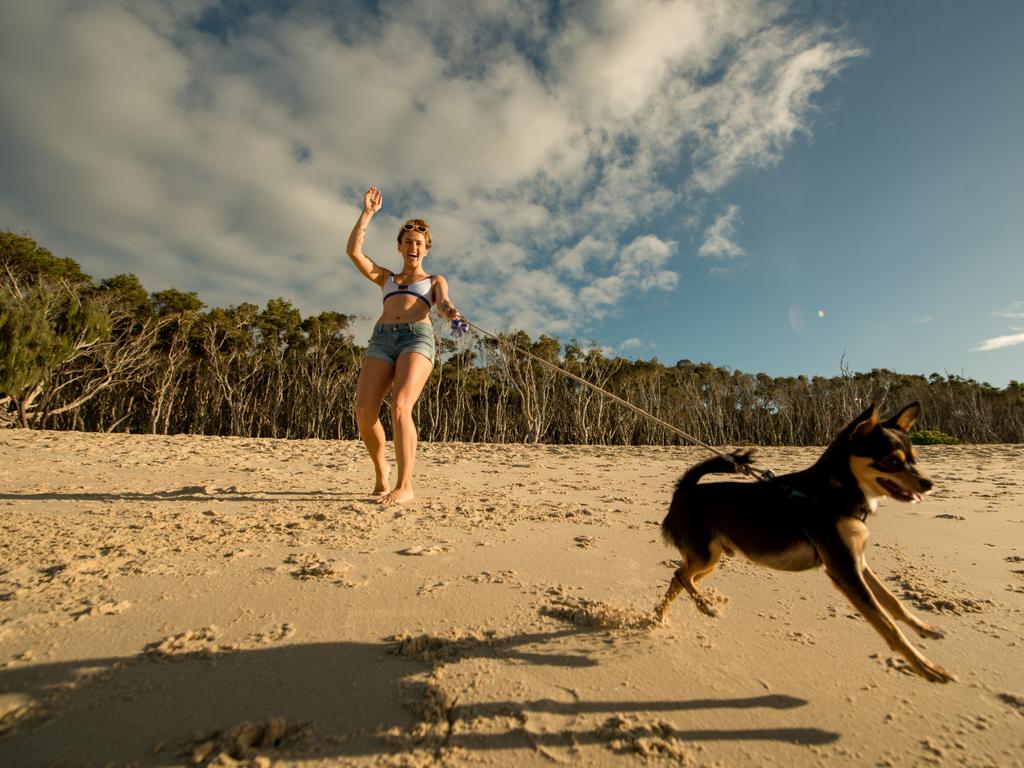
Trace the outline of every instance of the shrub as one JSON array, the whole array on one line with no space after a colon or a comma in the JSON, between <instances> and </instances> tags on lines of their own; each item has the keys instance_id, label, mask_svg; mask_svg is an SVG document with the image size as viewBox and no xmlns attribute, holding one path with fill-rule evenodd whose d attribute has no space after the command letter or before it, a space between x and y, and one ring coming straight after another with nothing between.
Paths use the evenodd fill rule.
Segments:
<instances>
[{"instance_id":1,"label":"shrub","mask_svg":"<svg viewBox=\"0 0 1024 768\"><path fill-rule=\"evenodd\" d=\"M953 436L937 430L918 430L910 433L911 442L916 445L948 445L959 444L960 440Z\"/></svg>"}]
</instances>

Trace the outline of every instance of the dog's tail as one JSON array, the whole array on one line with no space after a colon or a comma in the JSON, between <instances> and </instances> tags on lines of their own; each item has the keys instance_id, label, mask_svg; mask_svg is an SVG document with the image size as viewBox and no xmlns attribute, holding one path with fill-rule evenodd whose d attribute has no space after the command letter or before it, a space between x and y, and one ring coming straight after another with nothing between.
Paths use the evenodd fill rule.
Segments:
<instances>
[{"instance_id":1,"label":"dog's tail","mask_svg":"<svg viewBox=\"0 0 1024 768\"><path fill-rule=\"evenodd\" d=\"M727 456L717 456L693 466L682 476L677 484L677 490L684 490L694 485L704 476L708 474L735 474L743 471L741 468L752 464L756 456L755 450L750 448L741 448L733 451Z\"/></svg>"},{"instance_id":2,"label":"dog's tail","mask_svg":"<svg viewBox=\"0 0 1024 768\"><path fill-rule=\"evenodd\" d=\"M749 448L735 449L727 456L717 456L695 465L688 470L678 481L671 506L662 524L662 537L667 544L677 544L672 518L682 513L685 499L689 491L704 476L710 474L735 474L743 471L743 467L751 465L756 457L756 450Z\"/></svg>"}]
</instances>

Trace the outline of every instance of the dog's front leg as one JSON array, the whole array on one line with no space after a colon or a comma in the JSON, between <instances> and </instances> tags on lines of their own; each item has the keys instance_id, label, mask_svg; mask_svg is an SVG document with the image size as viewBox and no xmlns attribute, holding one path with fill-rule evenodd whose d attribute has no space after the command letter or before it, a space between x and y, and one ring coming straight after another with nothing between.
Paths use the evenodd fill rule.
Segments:
<instances>
[{"instance_id":1,"label":"dog's front leg","mask_svg":"<svg viewBox=\"0 0 1024 768\"><path fill-rule=\"evenodd\" d=\"M932 625L923 621L908 610L897 597L890 592L870 567L865 564L863 568L863 573L866 581L872 592L882 605L895 619L903 621L910 626L923 638L939 639L944 637L943 632Z\"/></svg>"},{"instance_id":2,"label":"dog's front leg","mask_svg":"<svg viewBox=\"0 0 1024 768\"><path fill-rule=\"evenodd\" d=\"M908 640L869 588L864 576L863 545L867 537L867 528L859 521L850 519L840 524L833 535L828 535L814 543L825 564L827 574L839 590L883 638L891 649L904 657L916 672L930 681L943 683L956 680L954 676L930 661Z\"/></svg>"}]
</instances>

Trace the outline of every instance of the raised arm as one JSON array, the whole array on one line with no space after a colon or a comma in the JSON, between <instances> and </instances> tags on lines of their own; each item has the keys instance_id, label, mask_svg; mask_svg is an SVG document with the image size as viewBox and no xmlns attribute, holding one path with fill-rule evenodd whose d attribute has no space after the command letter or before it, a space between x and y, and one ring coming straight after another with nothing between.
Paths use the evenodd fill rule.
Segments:
<instances>
[{"instance_id":1,"label":"raised arm","mask_svg":"<svg viewBox=\"0 0 1024 768\"><path fill-rule=\"evenodd\" d=\"M349 237L346 250L348 255L358 270L366 277L381 286L387 278L389 272L375 263L363 253L362 248L367 227L374 214L382 207L382 195L378 188L372 186L365 194L363 200L363 209Z\"/></svg>"}]
</instances>

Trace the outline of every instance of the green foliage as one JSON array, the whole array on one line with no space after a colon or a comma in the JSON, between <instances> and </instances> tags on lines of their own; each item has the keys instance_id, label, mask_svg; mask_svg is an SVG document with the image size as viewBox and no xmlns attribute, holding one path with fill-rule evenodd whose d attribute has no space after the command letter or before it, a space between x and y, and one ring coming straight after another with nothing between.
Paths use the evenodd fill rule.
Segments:
<instances>
[{"instance_id":1,"label":"green foliage","mask_svg":"<svg viewBox=\"0 0 1024 768\"><path fill-rule=\"evenodd\" d=\"M96 297L101 300L112 314L129 316L137 319L144 317L152 312L152 306L149 295L137 277L134 273L118 275L102 280L98 289L95 293Z\"/></svg>"},{"instance_id":2,"label":"green foliage","mask_svg":"<svg viewBox=\"0 0 1024 768\"><path fill-rule=\"evenodd\" d=\"M195 292L183 292L173 288L160 291L152 293L152 300L155 311L159 316L176 315L199 312L205 305L198 297Z\"/></svg>"},{"instance_id":3,"label":"green foliage","mask_svg":"<svg viewBox=\"0 0 1024 768\"><path fill-rule=\"evenodd\" d=\"M951 445L958 444L962 441L953 436L937 430L917 430L910 433L911 442L916 445Z\"/></svg>"},{"instance_id":4,"label":"green foliage","mask_svg":"<svg viewBox=\"0 0 1024 768\"><path fill-rule=\"evenodd\" d=\"M58 258L31 238L5 230L0 232L0 265L5 273L4 278L18 283L45 280L52 282L62 282L72 287L89 286L92 281L90 276L82 272L77 262L70 258Z\"/></svg>"},{"instance_id":5,"label":"green foliage","mask_svg":"<svg viewBox=\"0 0 1024 768\"><path fill-rule=\"evenodd\" d=\"M310 345L317 347L322 346L332 341L350 343L352 339L350 327L352 317L333 311L324 311L315 316L311 316L303 320L301 324L301 330L307 335Z\"/></svg>"},{"instance_id":6,"label":"green foliage","mask_svg":"<svg viewBox=\"0 0 1024 768\"><path fill-rule=\"evenodd\" d=\"M288 346L295 345L300 342L299 332L302 323L301 312L292 306L291 302L283 298L268 300L266 307L256 318L255 323L265 347L282 354Z\"/></svg>"},{"instance_id":7,"label":"green foliage","mask_svg":"<svg viewBox=\"0 0 1024 768\"><path fill-rule=\"evenodd\" d=\"M134 274L117 275L94 284L72 259L59 259L28 237L0 231L0 410L0 422L11 423L14 411L25 426L283 437L357 438L353 406L362 350L352 339L353 316L329 311L305 318L286 298L271 299L262 310L252 303L207 310L196 294L171 288L148 295ZM612 403L581 383L505 347L508 341L712 445L822 445L852 416L872 402L886 415L910 401L921 401L931 429L915 432L914 443L1024 442L1024 385L1015 380L1004 390L957 376L909 375L885 369L856 374L841 366L842 376L776 377L684 360L672 364L607 356L597 345L511 331L500 338L450 339L444 323L435 321L442 353L414 413L423 440L673 445L681 440L662 425ZM385 408L381 415L387 429L390 415Z\"/></svg>"},{"instance_id":8,"label":"green foliage","mask_svg":"<svg viewBox=\"0 0 1024 768\"><path fill-rule=\"evenodd\" d=\"M0 264L5 269L0 275L0 390L20 401L31 390L39 385L79 350L108 335L111 330L110 316L89 296L91 281L72 259L59 259L27 237L4 232L0 236Z\"/></svg>"},{"instance_id":9,"label":"green foliage","mask_svg":"<svg viewBox=\"0 0 1024 768\"><path fill-rule=\"evenodd\" d=\"M0 392L16 394L36 384L47 370L47 361L54 356L57 340L45 317L45 312L42 302L29 300L16 301L10 291L5 288L0 291Z\"/></svg>"},{"instance_id":10,"label":"green foliage","mask_svg":"<svg viewBox=\"0 0 1024 768\"><path fill-rule=\"evenodd\" d=\"M53 296L39 290L27 291L17 298L4 288L0 292L0 390L12 394L34 386L65 361L78 349L108 335L110 331L110 318L94 302Z\"/></svg>"}]
</instances>

